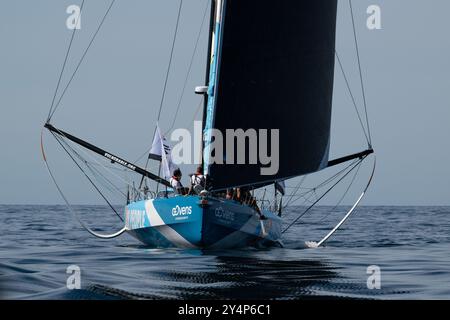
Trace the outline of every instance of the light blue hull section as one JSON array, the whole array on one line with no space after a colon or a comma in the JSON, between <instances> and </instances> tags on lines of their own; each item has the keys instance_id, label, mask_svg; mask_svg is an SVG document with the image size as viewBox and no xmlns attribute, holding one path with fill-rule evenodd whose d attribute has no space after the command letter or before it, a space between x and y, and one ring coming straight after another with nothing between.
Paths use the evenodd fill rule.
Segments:
<instances>
[{"instance_id":1,"label":"light blue hull section","mask_svg":"<svg viewBox=\"0 0 450 320\"><path fill-rule=\"evenodd\" d=\"M254 209L231 200L208 198L206 205L200 205L201 199L196 196L178 196L170 198L160 198L132 203L127 206L125 212L125 220L128 233L148 246L159 247L204 248L216 249L233 248L249 246L267 246L280 244L281 230L281 218L268 211L263 211L268 220L260 220L258 215Z\"/></svg>"}]
</instances>

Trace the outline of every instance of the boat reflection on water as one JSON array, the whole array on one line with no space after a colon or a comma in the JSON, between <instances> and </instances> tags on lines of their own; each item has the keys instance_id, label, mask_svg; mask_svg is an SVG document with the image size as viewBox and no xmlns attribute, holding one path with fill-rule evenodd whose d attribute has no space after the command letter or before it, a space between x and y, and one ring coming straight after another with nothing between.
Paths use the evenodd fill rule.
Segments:
<instances>
[{"instance_id":1,"label":"boat reflection on water","mask_svg":"<svg viewBox=\"0 0 450 320\"><path fill-rule=\"evenodd\" d=\"M302 261L283 261L259 259L248 257L239 257L217 256L217 272L169 272L161 276L167 280L171 278L176 282L170 286L172 290L178 291L178 298L183 299L293 299L305 296L311 297L315 287L327 284L330 280L340 276L332 266L324 264L319 261L306 260ZM193 285L185 287L189 282Z\"/></svg>"},{"instance_id":2,"label":"boat reflection on water","mask_svg":"<svg viewBox=\"0 0 450 320\"><path fill-rule=\"evenodd\" d=\"M210 299L225 300L229 299L238 300L245 299L256 300L277 300L327 298L336 298L324 292L340 282L345 282L344 278L339 275L338 268L330 264L315 260L286 261L280 260L270 260L249 255L237 256L215 255L216 253L198 251L202 257L214 255L213 261L208 261L208 265L203 268L198 266L192 267L188 262L179 268L169 268L165 270L152 271L149 276L152 280L155 290L147 287L139 293L115 288L110 288L99 285L93 285L88 290L94 293L117 299L161 299L194 300ZM211 262L215 267L211 268ZM148 283L149 279L143 280ZM339 281L340 277L344 281Z\"/></svg>"}]
</instances>

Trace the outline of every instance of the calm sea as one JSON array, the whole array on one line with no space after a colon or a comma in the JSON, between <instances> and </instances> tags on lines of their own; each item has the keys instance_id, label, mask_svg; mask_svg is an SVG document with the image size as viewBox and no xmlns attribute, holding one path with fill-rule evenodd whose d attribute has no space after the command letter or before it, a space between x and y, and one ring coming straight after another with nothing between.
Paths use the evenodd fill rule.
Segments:
<instances>
[{"instance_id":1,"label":"calm sea","mask_svg":"<svg viewBox=\"0 0 450 320\"><path fill-rule=\"evenodd\" d=\"M305 249L304 241L319 241L348 209L342 206L334 211L327 207L319 207L284 235L285 248L258 249L252 248L224 251L211 251L147 248L127 235L117 239L104 241L92 237L80 227L64 206L0 206L0 298L7 299L245 299L302 299L328 297L383 299L450 299L450 207L361 207L349 222L321 249ZM104 206L81 206L76 208L91 226L111 233L120 227L116 217ZM81 290L67 290L67 267L77 265L81 271ZM368 288L368 266L379 268L380 289ZM304 208L292 207L285 213L286 222L292 220Z\"/></svg>"}]
</instances>

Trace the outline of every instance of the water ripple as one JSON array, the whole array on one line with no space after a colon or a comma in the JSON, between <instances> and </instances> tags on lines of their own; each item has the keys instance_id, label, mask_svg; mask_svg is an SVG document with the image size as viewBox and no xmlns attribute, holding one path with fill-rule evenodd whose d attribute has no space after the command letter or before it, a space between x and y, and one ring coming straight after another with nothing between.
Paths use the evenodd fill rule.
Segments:
<instances>
[{"instance_id":1,"label":"water ripple","mask_svg":"<svg viewBox=\"0 0 450 320\"><path fill-rule=\"evenodd\" d=\"M450 299L450 258L448 254L450 239L450 207L360 207L358 214L321 249L305 249L304 241L319 240L349 208L342 207L318 225L317 223L331 208L319 207L303 223L291 228L284 238L285 248L261 249L249 248L240 250L212 251L149 248L141 245L128 235L108 242L90 237L68 214L63 206L0 206L0 232L2 239L0 246L0 298L17 299L286 299L342 298L361 299ZM116 218L110 215L106 208L98 206L79 206L79 210L90 224L101 221L100 227L106 230L121 226ZM71 265L77 265L81 268L82 290L70 290L66 288L67 277L66 268ZM381 267L381 290L369 290L367 284L367 268L370 264ZM286 222L290 221L303 208L292 208L286 214Z\"/></svg>"}]
</instances>

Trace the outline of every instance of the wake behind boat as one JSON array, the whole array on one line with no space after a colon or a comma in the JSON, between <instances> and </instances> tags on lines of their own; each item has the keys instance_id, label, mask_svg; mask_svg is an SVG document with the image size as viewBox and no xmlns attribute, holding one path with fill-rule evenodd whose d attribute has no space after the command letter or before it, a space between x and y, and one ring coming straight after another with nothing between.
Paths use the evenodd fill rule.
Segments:
<instances>
[{"instance_id":1,"label":"wake behind boat","mask_svg":"<svg viewBox=\"0 0 450 320\"><path fill-rule=\"evenodd\" d=\"M45 126L85 176L89 182L125 224L121 231L108 235L103 235L86 226L67 200L49 166L42 146L45 162L52 178L70 209L90 233L101 238L114 238L126 232L147 245L155 247L210 248L234 248L252 245L261 246L281 245L281 235L302 217L337 185L354 172L358 172L362 162L373 153L368 120L366 112L366 128L361 121L368 147L360 152L333 160L329 160L331 119L335 58L337 0L320 0L310 1L282 0L276 4L254 0L243 1L223 0L210 1L210 25L206 84L195 89L196 93L204 96L202 130L202 144L201 175L206 180L188 192L181 192L168 180L176 166L172 161L171 150L158 125L161 116L183 4L181 0L176 25L152 149L144 166L140 166L53 126L51 121L67 88L63 90L59 100L53 100ZM296 192L283 204L286 193L286 181L343 164L348 165L313 189L315 197L308 208L284 228L282 224L283 208L290 204ZM83 156L78 148L98 155L94 164L99 165L99 157L140 176L139 182L127 183L126 205L123 213L117 211L96 182L96 178L113 189L119 189ZM350 216L363 197L373 177L373 169L369 182L353 207L317 245L322 245ZM148 168L150 160L159 163L159 172L153 174ZM72 37L61 74L63 74L74 36ZM227 196L245 190L246 197ZM319 197L315 192L330 185ZM153 181L153 189L147 185ZM55 98L60 87L59 80ZM113 5L112 1L105 18ZM84 54L75 72L83 61Z\"/></svg>"}]
</instances>

